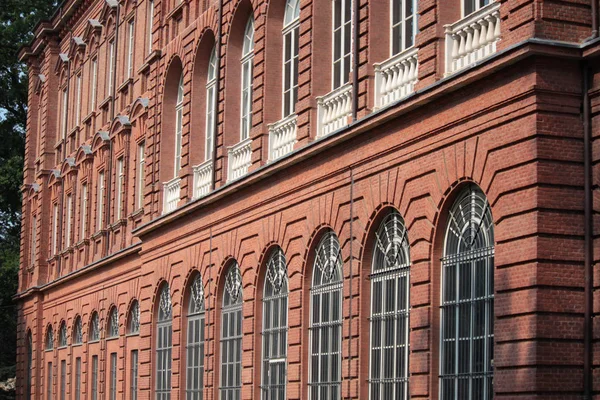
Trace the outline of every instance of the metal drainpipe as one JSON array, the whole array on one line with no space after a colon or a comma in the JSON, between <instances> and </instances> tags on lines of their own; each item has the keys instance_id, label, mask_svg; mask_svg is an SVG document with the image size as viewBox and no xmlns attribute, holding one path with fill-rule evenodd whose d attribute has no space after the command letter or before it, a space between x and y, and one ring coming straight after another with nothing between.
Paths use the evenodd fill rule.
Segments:
<instances>
[{"instance_id":1,"label":"metal drainpipe","mask_svg":"<svg viewBox=\"0 0 600 400\"><path fill-rule=\"evenodd\" d=\"M352 120L354 123L357 119L358 103L358 80L359 76L358 72L359 64L359 4L360 0L352 0L352 6L353 10L352 15L353 51L353 72L352 84L353 88L352 93Z\"/></svg>"},{"instance_id":2,"label":"metal drainpipe","mask_svg":"<svg viewBox=\"0 0 600 400\"><path fill-rule=\"evenodd\" d=\"M584 309L584 399L591 400L592 396L592 367L593 363L592 352L592 343L593 333L592 329L593 289L593 239L592 234L593 230L592 211L592 175L591 160L592 156L591 145L592 127L591 110L591 106L588 92L590 80L590 73L587 61L583 61L581 69L582 79L583 111L584 145L584 286L585 303Z\"/></svg>"},{"instance_id":3,"label":"metal drainpipe","mask_svg":"<svg viewBox=\"0 0 600 400\"><path fill-rule=\"evenodd\" d=\"M223 15L222 12L222 4L223 0L219 0L218 15L218 28L216 42L217 63L215 89L215 118L214 125L213 148L212 161L213 159L212 174L212 190L216 190L216 171L217 149L217 144L219 121L219 108L220 90L221 86L220 82L221 76L221 43Z\"/></svg>"},{"instance_id":4,"label":"metal drainpipe","mask_svg":"<svg viewBox=\"0 0 600 400\"><path fill-rule=\"evenodd\" d=\"M592 38L594 38L598 37L599 31L599 24L598 5L598 1L600 0L592 0L591 4L592 22Z\"/></svg>"}]
</instances>

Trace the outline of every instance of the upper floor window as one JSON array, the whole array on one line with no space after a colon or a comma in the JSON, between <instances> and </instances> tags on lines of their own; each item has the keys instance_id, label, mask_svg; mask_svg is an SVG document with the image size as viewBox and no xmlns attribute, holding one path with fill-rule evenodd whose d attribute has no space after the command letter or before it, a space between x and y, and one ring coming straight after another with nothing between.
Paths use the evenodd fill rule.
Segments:
<instances>
[{"instance_id":1,"label":"upper floor window","mask_svg":"<svg viewBox=\"0 0 600 400\"><path fill-rule=\"evenodd\" d=\"M417 0L392 0L391 3L391 29L391 48L392 56L397 54L413 46L417 30L417 19L416 15L417 11Z\"/></svg>"},{"instance_id":2,"label":"upper floor window","mask_svg":"<svg viewBox=\"0 0 600 400\"><path fill-rule=\"evenodd\" d=\"M45 348L47 350L52 350L54 346L53 330L51 325L48 325L46 333L46 337Z\"/></svg>"},{"instance_id":3,"label":"upper floor window","mask_svg":"<svg viewBox=\"0 0 600 400\"><path fill-rule=\"evenodd\" d=\"M98 390L99 370L98 355L93 355L92 358L92 368L91 389L91 400L98 400Z\"/></svg>"},{"instance_id":4,"label":"upper floor window","mask_svg":"<svg viewBox=\"0 0 600 400\"><path fill-rule=\"evenodd\" d=\"M100 171L98 174L97 191L97 229L98 231L102 229L104 225L104 205L105 185L104 172Z\"/></svg>"},{"instance_id":5,"label":"upper floor window","mask_svg":"<svg viewBox=\"0 0 600 400\"><path fill-rule=\"evenodd\" d=\"M76 87L75 110L75 119L74 123L77 127L80 124L81 120L81 110L82 82L82 75L83 74L79 73L76 78Z\"/></svg>"},{"instance_id":6,"label":"upper floor window","mask_svg":"<svg viewBox=\"0 0 600 400\"><path fill-rule=\"evenodd\" d=\"M174 177L177 177L181 168L182 143L183 123L183 111L184 89L184 76L182 72L179 82L178 88L176 104L175 109L176 113L175 138L175 152L174 173Z\"/></svg>"},{"instance_id":7,"label":"upper floor window","mask_svg":"<svg viewBox=\"0 0 600 400\"><path fill-rule=\"evenodd\" d=\"M409 323L409 274L410 270L409 247L405 226L398 212L394 211L383 220L376 234L375 247L371 269L371 296L370 339L371 344L370 361L370 387L371 399L408 399Z\"/></svg>"},{"instance_id":8,"label":"upper floor window","mask_svg":"<svg viewBox=\"0 0 600 400\"><path fill-rule=\"evenodd\" d=\"M159 296L158 318L156 326L157 331L156 340L156 362L155 366L156 370L156 400L170 400L171 392L171 371L172 359L171 355L172 349L172 306L169 286L165 284L162 289Z\"/></svg>"},{"instance_id":9,"label":"upper floor window","mask_svg":"<svg viewBox=\"0 0 600 400\"><path fill-rule=\"evenodd\" d=\"M189 301L187 319L187 324L186 363L187 361L186 386L187 400L203 400L204 378L204 358L205 332L205 312L203 283L200 275L197 275L190 286L189 295Z\"/></svg>"},{"instance_id":10,"label":"upper floor window","mask_svg":"<svg viewBox=\"0 0 600 400\"><path fill-rule=\"evenodd\" d=\"M100 338L100 328L99 317L97 312L94 312L91 317L89 330L88 335L88 341L98 341Z\"/></svg>"},{"instance_id":11,"label":"upper floor window","mask_svg":"<svg viewBox=\"0 0 600 400\"><path fill-rule=\"evenodd\" d=\"M107 328L109 338L113 338L118 337L119 333L119 325L118 312L117 307L113 307L110 312L109 314L108 325L108 330Z\"/></svg>"},{"instance_id":12,"label":"upper floor window","mask_svg":"<svg viewBox=\"0 0 600 400\"><path fill-rule=\"evenodd\" d=\"M143 206L143 195L145 179L145 142L140 142L138 145L138 160L136 186L136 197L135 201L136 205L136 209L141 209Z\"/></svg>"},{"instance_id":13,"label":"upper floor window","mask_svg":"<svg viewBox=\"0 0 600 400\"><path fill-rule=\"evenodd\" d=\"M128 334L134 334L139 333L140 325L140 312L139 303L136 299L131 305L128 320Z\"/></svg>"},{"instance_id":14,"label":"upper floor window","mask_svg":"<svg viewBox=\"0 0 600 400\"><path fill-rule=\"evenodd\" d=\"M286 399L287 367L286 363L287 359L288 297L288 277L285 257L281 248L277 247L271 254L267 262L263 294L262 369L262 385L263 399Z\"/></svg>"},{"instance_id":15,"label":"upper floor window","mask_svg":"<svg viewBox=\"0 0 600 400\"><path fill-rule=\"evenodd\" d=\"M124 158L120 156L117 161L117 173L115 209L115 214L116 220L120 220L122 217L123 206L123 202L125 187L125 175Z\"/></svg>"},{"instance_id":16,"label":"upper floor window","mask_svg":"<svg viewBox=\"0 0 600 400\"><path fill-rule=\"evenodd\" d=\"M27 369L26 385L25 389L26 393L26 400L30 400L32 396L32 381L33 355L33 351L32 336L30 330L27 334L27 360L26 371Z\"/></svg>"},{"instance_id":17,"label":"upper floor window","mask_svg":"<svg viewBox=\"0 0 600 400\"><path fill-rule=\"evenodd\" d=\"M81 196L80 201L81 199L80 212L80 240L83 240L86 236L87 232L87 220L88 216L87 212L88 206L88 188L87 183L83 183L81 189Z\"/></svg>"},{"instance_id":18,"label":"upper floor window","mask_svg":"<svg viewBox=\"0 0 600 400\"><path fill-rule=\"evenodd\" d=\"M81 344L83 341L82 326L81 317L77 316L77 317L74 324L73 335L72 343L75 344Z\"/></svg>"},{"instance_id":19,"label":"upper floor window","mask_svg":"<svg viewBox=\"0 0 600 400\"><path fill-rule=\"evenodd\" d=\"M212 158L214 144L213 144L215 128L216 102L217 95L216 92L216 80L217 62L216 45L211 52L209 63L206 90L206 138L205 159L208 160Z\"/></svg>"},{"instance_id":20,"label":"upper floor window","mask_svg":"<svg viewBox=\"0 0 600 400\"><path fill-rule=\"evenodd\" d=\"M66 322L62 321L60 325L59 332L59 347L66 347L67 345L67 331Z\"/></svg>"},{"instance_id":21,"label":"upper floor window","mask_svg":"<svg viewBox=\"0 0 600 400\"><path fill-rule=\"evenodd\" d=\"M90 74L91 78L90 85L91 85L90 92L90 112L95 110L96 106L97 96L97 87L98 79L97 81L98 68L98 64L97 57L93 57L91 64L91 69Z\"/></svg>"},{"instance_id":22,"label":"upper floor window","mask_svg":"<svg viewBox=\"0 0 600 400\"><path fill-rule=\"evenodd\" d=\"M337 89L349 82L349 74L351 69L352 49L352 0L333 0L333 89Z\"/></svg>"},{"instance_id":23,"label":"upper floor window","mask_svg":"<svg viewBox=\"0 0 600 400\"><path fill-rule=\"evenodd\" d=\"M440 368L440 400L476 399L488 400L493 398L493 361L494 351L493 344L494 330L493 323L494 301L494 229L490 206L483 192L474 185L470 185L459 194L449 213L442 262L442 282Z\"/></svg>"},{"instance_id":24,"label":"upper floor window","mask_svg":"<svg viewBox=\"0 0 600 400\"><path fill-rule=\"evenodd\" d=\"M466 16L478 10L488 4L494 0L463 0L462 4L463 6L463 16Z\"/></svg>"},{"instance_id":25,"label":"upper floor window","mask_svg":"<svg viewBox=\"0 0 600 400\"><path fill-rule=\"evenodd\" d=\"M65 86L62 91L62 99L61 112L62 112L61 119L61 130L62 140L66 140L67 133L68 127L67 121L68 109L68 91L66 86Z\"/></svg>"},{"instance_id":26,"label":"upper floor window","mask_svg":"<svg viewBox=\"0 0 600 400\"><path fill-rule=\"evenodd\" d=\"M67 248L71 246L71 238L73 210L73 199L71 194L68 194L66 198L66 207L65 230L65 247Z\"/></svg>"},{"instance_id":27,"label":"upper floor window","mask_svg":"<svg viewBox=\"0 0 600 400\"><path fill-rule=\"evenodd\" d=\"M242 285L242 279L238 264L235 261L229 268L225 280L221 318L222 318L221 335L221 386L220 391L221 399L236 400L241 400L241 372L242 348L241 344L242 340L242 306L243 302Z\"/></svg>"},{"instance_id":28,"label":"upper floor window","mask_svg":"<svg viewBox=\"0 0 600 400\"><path fill-rule=\"evenodd\" d=\"M153 33L154 11L154 0L150 0L148 6L148 38L147 40L148 54L152 52L153 42Z\"/></svg>"},{"instance_id":29,"label":"upper floor window","mask_svg":"<svg viewBox=\"0 0 600 400\"><path fill-rule=\"evenodd\" d=\"M134 59L134 46L135 26L133 18L132 20L128 22L128 38L127 73L127 77L129 78L133 77Z\"/></svg>"},{"instance_id":30,"label":"upper floor window","mask_svg":"<svg viewBox=\"0 0 600 400\"><path fill-rule=\"evenodd\" d=\"M114 83L114 70L115 48L115 44L114 39L110 39L108 46L108 52L107 61L108 63L107 67L108 75L107 79L108 79L107 91L106 96L111 96L113 91Z\"/></svg>"},{"instance_id":31,"label":"upper floor window","mask_svg":"<svg viewBox=\"0 0 600 400\"><path fill-rule=\"evenodd\" d=\"M252 125L252 105L253 67L254 45L254 20L252 16L248 20L245 29L242 51L242 57L241 61L242 65L242 75L241 80L242 84L241 91L241 141L245 140L249 138Z\"/></svg>"},{"instance_id":32,"label":"upper floor window","mask_svg":"<svg viewBox=\"0 0 600 400\"><path fill-rule=\"evenodd\" d=\"M32 216L31 230L30 241L30 265L33 265L35 262L36 247L37 229L37 213Z\"/></svg>"},{"instance_id":33,"label":"upper floor window","mask_svg":"<svg viewBox=\"0 0 600 400\"><path fill-rule=\"evenodd\" d=\"M59 214L59 210L58 203L56 202L54 203L53 204L53 209L52 236L52 255L56 255L58 252L58 236Z\"/></svg>"},{"instance_id":34,"label":"upper floor window","mask_svg":"<svg viewBox=\"0 0 600 400\"><path fill-rule=\"evenodd\" d=\"M284 42L283 55L284 53L283 64L283 116L284 118L294 113L297 101L298 79L298 63L299 41L299 30L300 0L287 0L284 19L284 26L283 30Z\"/></svg>"}]
</instances>

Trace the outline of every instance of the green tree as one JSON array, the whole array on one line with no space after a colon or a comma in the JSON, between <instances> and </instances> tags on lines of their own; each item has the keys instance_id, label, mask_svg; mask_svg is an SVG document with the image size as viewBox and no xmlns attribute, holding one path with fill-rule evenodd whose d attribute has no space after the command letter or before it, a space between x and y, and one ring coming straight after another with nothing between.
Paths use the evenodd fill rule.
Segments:
<instances>
[{"instance_id":1,"label":"green tree","mask_svg":"<svg viewBox=\"0 0 600 400\"><path fill-rule=\"evenodd\" d=\"M23 159L27 111L28 76L25 64L18 61L17 54L20 47L29 43L33 37L32 32L38 21L49 18L56 6L56 0L2 0L0 8L0 342L2 346L0 353L0 381L13 374L16 362L16 307L11 297L17 292L19 260L21 205L21 195L20 191L23 175Z\"/></svg>"}]
</instances>

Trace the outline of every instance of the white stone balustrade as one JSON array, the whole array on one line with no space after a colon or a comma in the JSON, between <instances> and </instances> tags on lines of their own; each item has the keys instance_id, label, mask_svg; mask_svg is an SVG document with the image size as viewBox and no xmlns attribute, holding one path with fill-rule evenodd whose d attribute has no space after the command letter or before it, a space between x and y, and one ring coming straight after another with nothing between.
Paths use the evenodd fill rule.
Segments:
<instances>
[{"instance_id":1,"label":"white stone balustrade","mask_svg":"<svg viewBox=\"0 0 600 400\"><path fill-rule=\"evenodd\" d=\"M193 171L193 198L196 199L205 196L210 192L212 184L212 176L213 170L212 168L213 164L211 158L203 163L196 166L192 167Z\"/></svg>"},{"instance_id":2,"label":"white stone balustrade","mask_svg":"<svg viewBox=\"0 0 600 400\"><path fill-rule=\"evenodd\" d=\"M374 65L375 71L375 108L380 108L397 101L405 97L414 92L414 87L418 79L418 64L417 53L418 49L413 47L402 52L381 63Z\"/></svg>"},{"instance_id":3,"label":"white stone balustrade","mask_svg":"<svg viewBox=\"0 0 600 400\"><path fill-rule=\"evenodd\" d=\"M346 126L350 123L352 110L352 85L349 83L323 96L317 97L318 109L318 118L317 137L321 137L326 136L337 130Z\"/></svg>"},{"instance_id":4,"label":"white stone balustrade","mask_svg":"<svg viewBox=\"0 0 600 400\"><path fill-rule=\"evenodd\" d=\"M177 177L165 183L164 184L163 193L164 191L163 204L163 214L170 212L175 210L180 199L181 178Z\"/></svg>"},{"instance_id":5,"label":"white stone balustrade","mask_svg":"<svg viewBox=\"0 0 600 400\"><path fill-rule=\"evenodd\" d=\"M249 138L233 146L228 149L228 182L239 178L247 174L249 166L251 165L251 157L252 151L251 146L252 140Z\"/></svg>"},{"instance_id":6,"label":"white stone balustrade","mask_svg":"<svg viewBox=\"0 0 600 400\"><path fill-rule=\"evenodd\" d=\"M269 161L273 161L293 151L294 145L297 140L296 134L297 128L297 114L293 114L275 123L269 125Z\"/></svg>"},{"instance_id":7,"label":"white stone balustrade","mask_svg":"<svg viewBox=\"0 0 600 400\"><path fill-rule=\"evenodd\" d=\"M496 51L496 45L500 38L501 33L500 24L500 2L494 1L459 21L453 24L445 26L446 30L446 75L452 74L465 68L495 53Z\"/></svg>"}]
</instances>

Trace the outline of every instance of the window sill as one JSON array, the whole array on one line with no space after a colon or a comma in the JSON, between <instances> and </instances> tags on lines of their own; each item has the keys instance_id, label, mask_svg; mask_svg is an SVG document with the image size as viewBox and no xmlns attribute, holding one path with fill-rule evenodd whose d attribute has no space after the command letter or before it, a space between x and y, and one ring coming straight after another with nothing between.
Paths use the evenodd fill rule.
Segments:
<instances>
[{"instance_id":1,"label":"window sill","mask_svg":"<svg viewBox=\"0 0 600 400\"><path fill-rule=\"evenodd\" d=\"M128 92L130 88L130 87L133 83L133 78L131 77L127 79L117 88L117 90L119 93L124 92Z\"/></svg>"},{"instance_id":2,"label":"window sill","mask_svg":"<svg viewBox=\"0 0 600 400\"><path fill-rule=\"evenodd\" d=\"M142 74L146 72L150 69L151 64L156 60L160 58L161 54L161 50L152 50L148 55L145 60L143 65L137 70L138 74Z\"/></svg>"},{"instance_id":3,"label":"window sill","mask_svg":"<svg viewBox=\"0 0 600 400\"><path fill-rule=\"evenodd\" d=\"M136 333L129 333L124 336L127 338L134 337L138 337L140 336L139 332L134 332Z\"/></svg>"},{"instance_id":4,"label":"window sill","mask_svg":"<svg viewBox=\"0 0 600 400\"><path fill-rule=\"evenodd\" d=\"M89 239L83 239L75 244L75 248L80 249L84 247L85 246L89 245Z\"/></svg>"},{"instance_id":5,"label":"window sill","mask_svg":"<svg viewBox=\"0 0 600 400\"><path fill-rule=\"evenodd\" d=\"M101 109L105 109L108 104L112 101L112 96L110 95L104 99L99 105L98 107Z\"/></svg>"},{"instance_id":6,"label":"window sill","mask_svg":"<svg viewBox=\"0 0 600 400\"><path fill-rule=\"evenodd\" d=\"M143 207L140 208L134 211L129 215L129 219L132 220L136 219L141 216L142 216L144 211Z\"/></svg>"},{"instance_id":7,"label":"window sill","mask_svg":"<svg viewBox=\"0 0 600 400\"><path fill-rule=\"evenodd\" d=\"M83 124L87 124L96 116L96 112L95 111L91 111L90 113L83 118L82 123Z\"/></svg>"},{"instance_id":8,"label":"window sill","mask_svg":"<svg viewBox=\"0 0 600 400\"><path fill-rule=\"evenodd\" d=\"M124 218L122 218L118 220L108 227L112 231L114 231L118 229L123 226L126 226L126 221L128 221Z\"/></svg>"},{"instance_id":9,"label":"window sill","mask_svg":"<svg viewBox=\"0 0 600 400\"><path fill-rule=\"evenodd\" d=\"M94 233L91 237L94 241L95 240L99 238L105 234L107 232L106 229L102 229Z\"/></svg>"},{"instance_id":10,"label":"window sill","mask_svg":"<svg viewBox=\"0 0 600 400\"><path fill-rule=\"evenodd\" d=\"M119 336L116 336L112 337L108 337L104 340L107 342L115 341L115 340L119 339Z\"/></svg>"},{"instance_id":11,"label":"window sill","mask_svg":"<svg viewBox=\"0 0 600 400\"><path fill-rule=\"evenodd\" d=\"M75 343L70 346L74 347L82 347L83 343Z\"/></svg>"},{"instance_id":12,"label":"window sill","mask_svg":"<svg viewBox=\"0 0 600 400\"><path fill-rule=\"evenodd\" d=\"M174 8L167 16L166 18L167 20L172 19L177 19L182 14L183 10L183 8L186 3L185 1L181 0L181 2L176 6Z\"/></svg>"}]
</instances>

